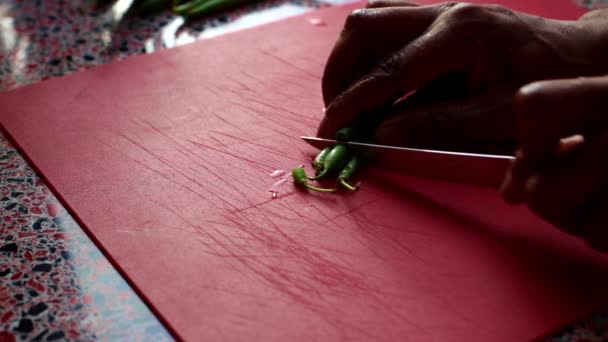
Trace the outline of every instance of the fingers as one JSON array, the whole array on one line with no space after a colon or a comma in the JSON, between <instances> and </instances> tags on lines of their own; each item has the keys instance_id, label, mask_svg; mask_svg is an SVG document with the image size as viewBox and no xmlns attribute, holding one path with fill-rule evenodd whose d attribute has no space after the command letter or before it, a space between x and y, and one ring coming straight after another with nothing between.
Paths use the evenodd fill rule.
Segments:
<instances>
[{"instance_id":1,"label":"fingers","mask_svg":"<svg viewBox=\"0 0 608 342\"><path fill-rule=\"evenodd\" d=\"M446 74L461 71L467 68L476 50L475 44L458 40L456 35L450 34L450 30L445 24L432 27L426 34L419 37L387 58L368 73L332 100L326 111L326 118L319 130L320 136L331 136L338 129L352 122L361 115L369 114L386 103L407 93L422 87ZM447 54L451 58L444 58Z\"/></svg>"},{"instance_id":2,"label":"fingers","mask_svg":"<svg viewBox=\"0 0 608 342\"><path fill-rule=\"evenodd\" d=\"M512 202L527 202L531 210L563 230L573 234L580 235L594 248L603 251L608 251L608 198L606 194L608 183L608 134L606 127L608 120L604 111L608 106L608 78L604 77L582 79L549 81L538 83L522 88L516 97L515 106L518 113L517 129L521 142L521 148L503 192L505 199Z\"/></svg>"},{"instance_id":3,"label":"fingers","mask_svg":"<svg viewBox=\"0 0 608 342\"><path fill-rule=\"evenodd\" d=\"M437 6L401 6L397 7L363 9L354 11L346 20L345 26L328 59L323 78L323 95L326 107L339 94L346 89L349 85L367 72L381 59L408 43L427 29L440 13Z\"/></svg>"},{"instance_id":4,"label":"fingers","mask_svg":"<svg viewBox=\"0 0 608 342\"><path fill-rule=\"evenodd\" d=\"M552 152L561 138L577 134L593 134L597 128L604 128L608 120L608 115L600 108L608 108L608 77L595 77L574 79L536 82L522 87L515 98L515 104L519 110L518 129L522 147L528 154L543 154Z\"/></svg>"},{"instance_id":5,"label":"fingers","mask_svg":"<svg viewBox=\"0 0 608 342\"><path fill-rule=\"evenodd\" d=\"M583 235L594 241L599 236L603 238L608 236L604 231L608 230L606 226L608 212L604 212L603 224L598 227L597 208L596 200L599 195L605 195L605 190L608 183L608 159L605 154L608 149L608 133L591 142L586 142L574 152L562 157L549 168L538 172L528 179L527 184L528 197L527 199L530 209L543 218L566 232L577 235Z\"/></svg>"},{"instance_id":6,"label":"fingers","mask_svg":"<svg viewBox=\"0 0 608 342\"><path fill-rule=\"evenodd\" d=\"M498 89L463 99L448 100L439 103L429 102L410 107L406 106L405 110L396 112L377 127L375 141L381 144L422 148L455 150L473 152L486 152L491 151L496 153L500 150L509 149L512 154L515 139L514 116L511 110L511 102L508 95L513 93L513 88L507 87L502 89Z\"/></svg>"},{"instance_id":7,"label":"fingers","mask_svg":"<svg viewBox=\"0 0 608 342\"><path fill-rule=\"evenodd\" d=\"M608 117L601 108L608 108L608 77L597 77L568 80L559 80L538 82L522 87L516 96L514 101L517 114L516 124L518 137L521 145L521 152L503 186L502 193L506 201L512 203L520 203L525 201L526 193L525 184L528 178L544 164L550 164L555 157L558 150L560 139L575 134L581 134L586 137L598 134L598 129L604 128L608 122Z\"/></svg>"}]
</instances>

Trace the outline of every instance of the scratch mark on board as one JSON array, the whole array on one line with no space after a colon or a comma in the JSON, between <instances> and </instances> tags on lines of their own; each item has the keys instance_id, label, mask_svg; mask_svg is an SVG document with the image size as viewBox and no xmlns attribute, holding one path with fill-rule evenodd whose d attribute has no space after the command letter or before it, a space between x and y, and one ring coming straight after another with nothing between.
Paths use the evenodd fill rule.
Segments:
<instances>
[{"instance_id":1,"label":"scratch mark on board","mask_svg":"<svg viewBox=\"0 0 608 342\"><path fill-rule=\"evenodd\" d=\"M258 49L259 52L280 62L283 64L288 66L299 71L303 74L315 80L319 80L322 78L318 75L314 74L307 70L302 68L295 64L289 61L270 52L266 51L262 49Z\"/></svg>"}]
</instances>

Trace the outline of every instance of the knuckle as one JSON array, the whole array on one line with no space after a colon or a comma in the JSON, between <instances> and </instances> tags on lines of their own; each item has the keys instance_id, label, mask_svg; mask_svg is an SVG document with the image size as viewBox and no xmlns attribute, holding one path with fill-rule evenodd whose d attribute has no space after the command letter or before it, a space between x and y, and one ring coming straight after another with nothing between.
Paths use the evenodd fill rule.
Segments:
<instances>
[{"instance_id":1,"label":"knuckle","mask_svg":"<svg viewBox=\"0 0 608 342\"><path fill-rule=\"evenodd\" d=\"M487 10L485 6L475 4L465 3L461 3L454 6L450 9L450 17L455 20L466 20L484 18L487 14Z\"/></svg>"},{"instance_id":2,"label":"knuckle","mask_svg":"<svg viewBox=\"0 0 608 342\"><path fill-rule=\"evenodd\" d=\"M496 15L513 16L515 15L515 12L510 9L505 7L501 5L493 4L487 4L483 6L488 10L488 12L492 13Z\"/></svg>"},{"instance_id":3,"label":"knuckle","mask_svg":"<svg viewBox=\"0 0 608 342\"><path fill-rule=\"evenodd\" d=\"M374 18L376 14L376 10L372 8L366 8L362 9L357 9L350 13L347 18L345 24L344 31L353 31L358 30L362 27L366 26L370 20Z\"/></svg>"},{"instance_id":4,"label":"knuckle","mask_svg":"<svg viewBox=\"0 0 608 342\"><path fill-rule=\"evenodd\" d=\"M514 12L500 5L486 4L456 3L446 7L448 9L447 14L450 20L451 20L455 23L479 24L496 22L500 18L513 16Z\"/></svg>"},{"instance_id":5,"label":"knuckle","mask_svg":"<svg viewBox=\"0 0 608 342\"><path fill-rule=\"evenodd\" d=\"M440 4L439 7L441 11L442 12L446 12L448 11L459 4L459 2L455 1L448 1Z\"/></svg>"}]
</instances>

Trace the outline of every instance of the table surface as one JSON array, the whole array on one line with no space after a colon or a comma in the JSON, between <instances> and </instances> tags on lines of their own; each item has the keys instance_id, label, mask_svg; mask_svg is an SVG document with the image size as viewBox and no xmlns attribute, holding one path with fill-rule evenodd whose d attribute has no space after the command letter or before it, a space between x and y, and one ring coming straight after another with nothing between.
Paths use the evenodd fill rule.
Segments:
<instances>
[{"instance_id":1,"label":"table surface","mask_svg":"<svg viewBox=\"0 0 608 342\"><path fill-rule=\"evenodd\" d=\"M10 142L0 132L0 341L104 340L153 341L173 340L171 335L114 268ZM8 90L137 55L188 43L339 3L345 0L263 0L207 19L189 22L168 12L145 18L126 17L123 12L130 1L120 0L111 8L94 8L93 3L82 0L4 0L0 2L0 91ZM608 339L608 310L571 324L546 340L552 341L604 341ZM590 6L594 1L583 1L583 5Z\"/></svg>"}]
</instances>

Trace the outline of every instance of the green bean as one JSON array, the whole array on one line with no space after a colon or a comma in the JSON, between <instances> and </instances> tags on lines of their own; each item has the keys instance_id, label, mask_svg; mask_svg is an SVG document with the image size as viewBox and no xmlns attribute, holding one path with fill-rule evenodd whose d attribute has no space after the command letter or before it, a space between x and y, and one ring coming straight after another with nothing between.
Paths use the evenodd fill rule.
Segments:
<instances>
[{"instance_id":1,"label":"green bean","mask_svg":"<svg viewBox=\"0 0 608 342\"><path fill-rule=\"evenodd\" d=\"M338 180L339 184L340 184L346 188L351 191L357 191L358 187L353 185L348 182L354 175L358 169L361 163L361 158L359 155L355 154L348 162L342 170L338 176Z\"/></svg>"},{"instance_id":2,"label":"green bean","mask_svg":"<svg viewBox=\"0 0 608 342\"><path fill-rule=\"evenodd\" d=\"M324 166L324 161L332 149L333 147L332 145L321 150L320 152L313 161L312 165L318 175L323 170Z\"/></svg>"},{"instance_id":3,"label":"green bean","mask_svg":"<svg viewBox=\"0 0 608 342\"><path fill-rule=\"evenodd\" d=\"M337 190L335 189L329 189L316 187L309 184L305 169L301 167L299 167L292 170L292 175L294 182L297 186L315 191L322 192L334 192Z\"/></svg>"},{"instance_id":4,"label":"green bean","mask_svg":"<svg viewBox=\"0 0 608 342\"><path fill-rule=\"evenodd\" d=\"M315 180L321 179L334 173L338 173L345 165L348 161L350 154L349 148L346 145L340 144L335 146L334 146L324 159L323 164L323 170L316 176L308 179Z\"/></svg>"}]
</instances>

